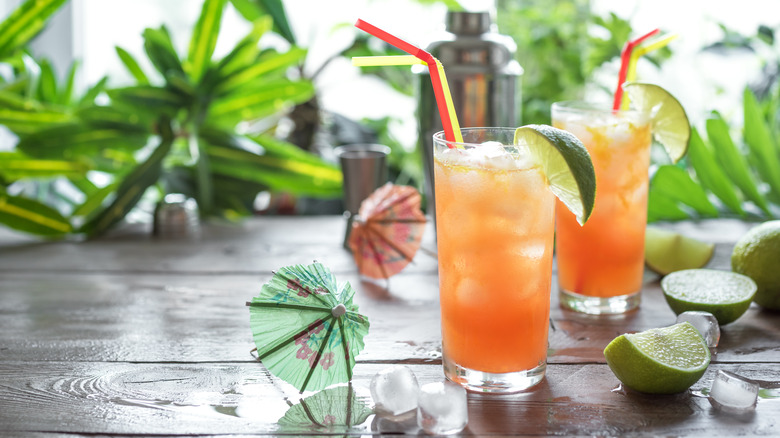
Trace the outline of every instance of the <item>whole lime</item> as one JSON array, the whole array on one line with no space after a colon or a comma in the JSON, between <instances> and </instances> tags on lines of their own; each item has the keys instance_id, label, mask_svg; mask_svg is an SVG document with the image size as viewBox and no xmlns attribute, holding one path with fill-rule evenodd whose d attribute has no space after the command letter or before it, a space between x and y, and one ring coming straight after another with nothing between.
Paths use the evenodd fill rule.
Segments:
<instances>
[{"instance_id":1,"label":"whole lime","mask_svg":"<svg viewBox=\"0 0 780 438\"><path fill-rule=\"evenodd\" d=\"M753 279L757 285L757 291L753 299L756 303L765 308L776 310L780 310L780 269L777 268L780 261L780 220L766 222L753 228L738 240L732 252L731 263L733 271L747 276Z\"/></svg>"}]
</instances>

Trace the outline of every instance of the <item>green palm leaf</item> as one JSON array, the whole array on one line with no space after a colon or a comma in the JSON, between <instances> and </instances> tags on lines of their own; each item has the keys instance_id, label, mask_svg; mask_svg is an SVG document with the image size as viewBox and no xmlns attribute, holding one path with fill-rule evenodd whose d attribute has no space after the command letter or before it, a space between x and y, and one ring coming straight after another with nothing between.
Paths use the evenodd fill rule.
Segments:
<instances>
[{"instance_id":1,"label":"green palm leaf","mask_svg":"<svg viewBox=\"0 0 780 438\"><path fill-rule=\"evenodd\" d=\"M780 202L780 157L772 139L770 131L764 119L763 114L754 95L750 90L746 89L744 93L744 138L750 150L750 154L754 165L764 180L771 188L770 197L776 202Z\"/></svg>"},{"instance_id":2,"label":"green palm leaf","mask_svg":"<svg viewBox=\"0 0 780 438\"><path fill-rule=\"evenodd\" d=\"M268 14L273 18L274 30L281 36L292 44L296 44L296 39L288 20L282 0L230 0L234 7L249 21L255 21L264 14Z\"/></svg>"},{"instance_id":3,"label":"green palm leaf","mask_svg":"<svg viewBox=\"0 0 780 438\"><path fill-rule=\"evenodd\" d=\"M18 196L13 196L0 189L0 222L9 227L21 231L48 237L57 237L62 236L72 231L72 225L58 211L37 201Z\"/></svg>"},{"instance_id":4,"label":"green palm leaf","mask_svg":"<svg viewBox=\"0 0 780 438\"><path fill-rule=\"evenodd\" d=\"M729 208L733 211L743 216L745 213L736 192L723 171L716 162L712 152L704 142L696 129L692 129L688 152L688 159L696 174L703 188L710 190L715 195Z\"/></svg>"},{"instance_id":5,"label":"green palm leaf","mask_svg":"<svg viewBox=\"0 0 780 438\"><path fill-rule=\"evenodd\" d=\"M708 216L718 216L718 211L712 204L707 197L702 187L694 181L685 170L673 165L665 165L659 167L652 179L652 185L657 194L661 194L672 200L686 205L692 208L701 215Z\"/></svg>"},{"instance_id":6,"label":"green palm leaf","mask_svg":"<svg viewBox=\"0 0 780 438\"><path fill-rule=\"evenodd\" d=\"M770 214L766 199L760 194L754 181L744 156L737 148L730 136L728 126L719 113L714 112L706 122L706 128L709 139L713 146L714 153L720 165L729 178L740 190L747 199L751 201L769 215Z\"/></svg>"},{"instance_id":7,"label":"green palm leaf","mask_svg":"<svg viewBox=\"0 0 780 438\"><path fill-rule=\"evenodd\" d=\"M200 80L210 63L213 52L216 44L221 22L223 11L227 0L204 0L201 13L195 27L191 38L187 62L188 71L193 82L196 83Z\"/></svg>"},{"instance_id":8,"label":"green palm leaf","mask_svg":"<svg viewBox=\"0 0 780 438\"><path fill-rule=\"evenodd\" d=\"M47 21L67 0L27 0L6 18L0 25L0 59L7 57L16 50L25 45L36 35L43 29Z\"/></svg>"},{"instance_id":9,"label":"green palm leaf","mask_svg":"<svg viewBox=\"0 0 780 438\"><path fill-rule=\"evenodd\" d=\"M160 143L151 155L124 178L117 189L114 201L101 211L81 228L80 231L90 236L96 236L103 233L120 220L136 205L148 187L154 184L159 180L162 170L162 161L169 152L174 139L169 120L164 119L160 121L161 138Z\"/></svg>"},{"instance_id":10,"label":"green palm leaf","mask_svg":"<svg viewBox=\"0 0 780 438\"><path fill-rule=\"evenodd\" d=\"M143 33L144 41L144 48L150 60L157 70L165 77L171 72L184 73L180 60L175 50L169 34L164 25L157 29L146 28Z\"/></svg>"},{"instance_id":11,"label":"green palm leaf","mask_svg":"<svg viewBox=\"0 0 780 438\"><path fill-rule=\"evenodd\" d=\"M85 175L89 167L83 163L60 160L45 160L30 158L19 152L0 152L0 176L7 181L13 181L25 178L49 178L57 176L63 176L72 177Z\"/></svg>"},{"instance_id":12,"label":"green palm leaf","mask_svg":"<svg viewBox=\"0 0 780 438\"><path fill-rule=\"evenodd\" d=\"M132 55L121 47L115 46L115 50L117 53L120 59L130 73L135 79L138 84L143 85L149 85L149 80L147 76L143 71L138 63Z\"/></svg>"}]
</instances>

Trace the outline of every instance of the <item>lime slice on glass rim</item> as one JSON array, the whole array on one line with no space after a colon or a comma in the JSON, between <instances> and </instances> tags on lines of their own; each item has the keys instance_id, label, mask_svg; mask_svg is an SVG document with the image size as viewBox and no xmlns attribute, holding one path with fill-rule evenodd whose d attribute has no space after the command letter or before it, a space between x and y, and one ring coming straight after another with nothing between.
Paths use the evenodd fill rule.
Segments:
<instances>
[{"instance_id":1,"label":"lime slice on glass rim","mask_svg":"<svg viewBox=\"0 0 780 438\"><path fill-rule=\"evenodd\" d=\"M713 314L720 325L727 324L734 321L747 311L757 289L756 283L750 277L729 271L705 269L690 269L671 273L662 279L661 286L667 302L673 311L678 315L683 312L692 310L705 311Z\"/></svg>"},{"instance_id":2,"label":"lime slice on glass rim","mask_svg":"<svg viewBox=\"0 0 780 438\"><path fill-rule=\"evenodd\" d=\"M715 245L684 236L676 232L648 226L645 235L645 263L653 271L663 276L679 270L702 268L710 261L714 253Z\"/></svg>"},{"instance_id":3,"label":"lime slice on glass rim","mask_svg":"<svg viewBox=\"0 0 780 438\"><path fill-rule=\"evenodd\" d=\"M652 394L673 394L683 392L699 380L706 370L711 360L710 352L704 340L694 326L687 321L667 327L651 329L643 332L620 335L608 344L603 353L608 365L615 375L626 387L636 391Z\"/></svg>"},{"instance_id":4,"label":"lime slice on glass rim","mask_svg":"<svg viewBox=\"0 0 780 438\"><path fill-rule=\"evenodd\" d=\"M623 85L623 89L628 95L632 107L640 111L650 114L652 133L655 140L662 144L673 163L677 163L686 153L691 135L690 123L684 109L678 100L662 87L654 84L634 82L630 82Z\"/></svg>"},{"instance_id":5,"label":"lime slice on glass rim","mask_svg":"<svg viewBox=\"0 0 780 438\"><path fill-rule=\"evenodd\" d=\"M547 179L551 190L567 207L576 217L579 224L585 224L592 211L595 200L596 182L594 168L588 152L580 140L572 134L566 131L546 125L527 125L516 129L514 139L514 144L524 144L528 146L534 161L540 166Z\"/></svg>"}]
</instances>

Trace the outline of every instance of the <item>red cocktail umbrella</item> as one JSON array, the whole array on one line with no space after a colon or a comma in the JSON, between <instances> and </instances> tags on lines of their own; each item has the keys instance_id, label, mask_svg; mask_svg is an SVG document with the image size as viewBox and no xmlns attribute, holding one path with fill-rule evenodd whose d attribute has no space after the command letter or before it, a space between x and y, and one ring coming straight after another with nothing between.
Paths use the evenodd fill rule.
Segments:
<instances>
[{"instance_id":1,"label":"red cocktail umbrella","mask_svg":"<svg viewBox=\"0 0 780 438\"><path fill-rule=\"evenodd\" d=\"M376 279L387 278L401 271L414 257L420 246L425 226L426 219L420 208L421 197L418 191L412 187L395 185L390 182L375 191L362 202L357 218L355 218L349 242L356 263L361 274Z\"/></svg>"}]
</instances>

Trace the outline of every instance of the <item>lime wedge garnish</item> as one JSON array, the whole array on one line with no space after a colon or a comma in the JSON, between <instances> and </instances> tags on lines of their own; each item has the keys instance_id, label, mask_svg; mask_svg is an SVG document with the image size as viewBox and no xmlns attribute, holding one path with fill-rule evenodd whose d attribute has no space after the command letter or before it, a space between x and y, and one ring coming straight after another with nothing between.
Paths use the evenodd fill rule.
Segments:
<instances>
[{"instance_id":1,"label":"lime wedge garnish","mask_svg":"<svg viewBox=\"0 0 780 438\"><path fill-rule=\"evenodd\" d=\"M552 192L561 200L576 217L579 224L584 224L590 215L594 206L596 185L594 168L588 152L580 140L569 132L546 125L527 125L516 129L514 139L515 144L524 144L528 146L535 162L540 165Z\"/></svg>"},{"instance_id":2,"label":"lime wedge garnish","mask_svg":"<svg viewBox=\"0 0 780 438\"><path fill-rule=\"evenodd\" d=\"M674 232L653 227L647 227L645 237L645 261L648 267L658 274L665 275L680 270L701 268L707 264L714 254L714 244L700 241Z\"/></svg>"},{"instance_id":3,"label":"lime wedge garnish","mask_svg":"<svg viewBox=\"0 0 780 438\"><path fill-rule=\"evenodd\" d=\"M635 391L654 394L671 394L683 392L701 378L710 362L710 352L699 332L687 321L667 327L652 329L640 333L620 335L608 344L604 351L604 355L610 368L623 385Z\"/></svg>"},{"instance_id":4,"label":"lime wedge garnish","mask_svg":"<svg viewBox=\"0 0 780 438\"><path fill-rule=\"evenodd\" d=\"M660 86L646 83L631 82L623 85L624 91L628 94L632 107L636 109L651 115L651 121L653 137L663 145L673 163L678 161L686 154L691 134L690 124L684 109L677 99Z\"/></svg>"},{"instance_id":5,"label":"lime wedge garnish","mask_svg":"<svg viewBox=\"0 0 780 438\"><path fill-rule=\"evenodd\" d=\"M676 314L692 310L705 311L713 314L721 325L735 321L748 309L757 289L756 283L747 276L728 271L704 269L690 269L671 273L662 279L661 285L666 301Z\"/></svg>"}]
</instances>

